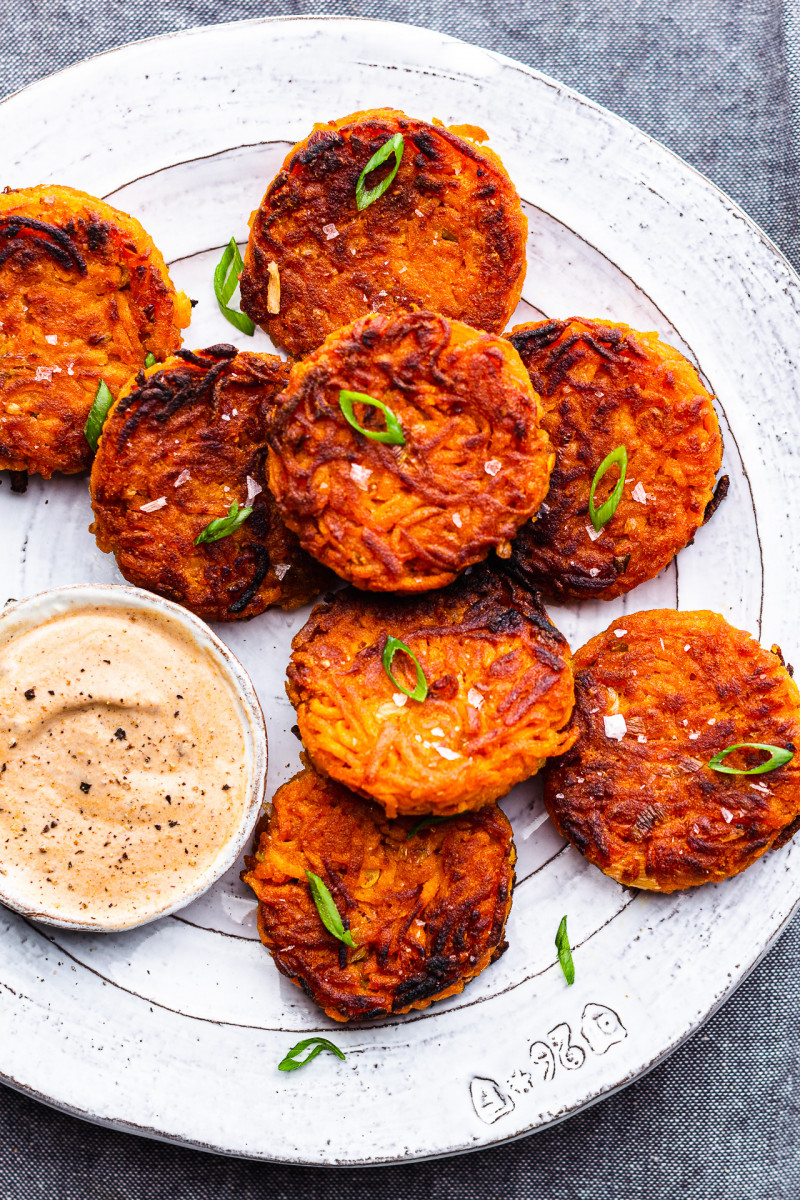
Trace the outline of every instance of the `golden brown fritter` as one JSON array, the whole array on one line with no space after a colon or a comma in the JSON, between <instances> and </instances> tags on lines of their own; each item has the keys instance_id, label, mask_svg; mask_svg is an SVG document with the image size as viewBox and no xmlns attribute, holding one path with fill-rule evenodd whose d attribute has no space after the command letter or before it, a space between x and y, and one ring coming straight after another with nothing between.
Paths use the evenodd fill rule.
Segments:
<instances>
[{"instance_id":1,"label":"golden brown fritter","mask_svg":"<svg viewBox=\"0 0 800 1200\"><path fill-rule=\"evenodd\" d=\"M714 755L733 745L756 742L791 749L800 745L800 695L777 650L766 651L748 634L732 628L716 613L657 610L624 616L578 651L574 658L576 701L572 724L579 737L570 752L545 766L545 803L557 828L593 863L623 884L666 892L727 878L743 870L767 850L789 839L800 809L800 756L768 773L755 775L720 774L707 765ZM744 770L766 761L768 754L749 750L727 755L723 764Z\"/></svg>"},{"instance_id":2,"label":"golden brown fritter","mask_svg":"<svg viewBox=\"0 0 800 1200\"><path fill-rule=\"evenodd\" d=\"M504 929L511 902L515 855L510 824L495 804L440 824L418 828L409 820L389 821L379 807L307 769L279 789L273 799L270 816L257 828L254 857L247 858L243 878L258 896L258 931L279 970L299 986L335 1020L370 1019L425 1008L435 1001L457 993L505 951ZM330 891L344 925L357 945L352 949L326 931L309 890L306 869L319 876Z\"/></svg>"},{"instance_id":3,"label":"golden brown fritter","mask_svg":"<svg viewBox=\"0 0 800 1200\"><path fill-rule=\"evenodd\" d=\"M242 308L290 353L301 358L320 345L330 332L368 313L425 307L489 332L501 333L518 303L525 274L527 224L515 189L496 154L467 139L486 139L483 131L467 126L447 127L413 119L394 109L364 111L315 127L313 134L293 148L253 217L241 286ZM377 151L395 134L403 135L404 147L400 169L385 194L360 212L356 204L356 185L363 168ZM389 174L395 156L364 180L370 190Z\"/></svg>"},{"instance_id":4,"label":"golden brown fritter","mask_svg":"<svg viewBox=\"0 0 800 1200\"><path fill-rule=\"evenodd\" d=\"M652 333L641 333L621 324L572 318L517 326L508 337L520 354L542 399L542 421L557 455L548 495L538 517L523 527L514 545L514 562L544 594L556 600L617 597L658 574L693 537L727 491L727 477L722 477L718 499L713 500L716 473L721 463L722 443L711 397L686 359ZM623 444L628 457L626 484L617 510L598 535L587 511L594 474L608 454ZM620 476L617 468L610 469L594 494L597 509L609 497Z\"/></svg>"},{"instance_id":5,"label":"golden brown fritter","mask_svg":"<svg viewBox=\"0 0 800 1200\"><path fill-rule=\"evenodd\" d=\"M315 768L381 804L388 814L449 814L479 807L500 797L540 768L545 758L568 749L575 735L564 732L575 700L568 644L550 622L537 596L510 579L504 571L484 564L446 589L415 598L364 597L350 587L318 605L294 640L287 685L288 696L297 710L300 734ZM406 697L389 679L382 662L388 636L401 640L416 655L428 683L428 696L422 703ZM401 651L394 656L391 673L411 692L418 681L413 661Z\"/></svg>"},{"instance_id":6,"label":"golden brown fritter","mask_svg":"<svg viewBox=\"0 0 800 1200\"><path fill-rule=\"evenodd\" d=\"M187 350L131 380L105 422L92 472L91 487L95 521L92 529L102 550L114 553L123 576L132 583L179 602L206 619L227 620L251 617L274 605L291 610L315 597L333 578L301 550L294 535L284 526L266 483L266 416L288 377L288 366L276 356L237 352L234 346L220 345L194 353ZM194 545L194 541L211 520L225 517L233 503L254 508L251 516L232 534L214 542Z\"/></svg>"},{"instance_id":7,"label":"golden brown fritter","mask_svg":"<svg viewBox=\"0 0 800 1200\"><path fill-rule=\"evenodd\" d=\"M296 531L304 549L360 588L379 591L415 592L449 584L465 567L486 557L493 546L509 554L508 540L540 504L546 493L553 455L538 422L538 403L523 364L509 343L428 311L386 317L377 313L331 335L319 350L293 368L289 385L277 407L270 433L270 485L287 524ZM350 427L340 408L341 390L364 394L387 405L401 422L405 445L379 443ZM372 406L355 405L354 414L365 430L385 432L385 416Z\"/></svg>"},{"instance_id":8,"label":"golden brown fritter","mask_svg":"<svg viewBox=\"0 0 800 1200\"><path fill-rule=\"evenodd\" d=\"M190 323L190 302L183 293L176 294L162 256L138 221L96 198L67 187L51 185L0 192L0 469L37 473L49 478L54 471L77 472L91 465L92 454L83 430L101 378L115 397L132 372L142 367L148 352L160 360L179 349L181 329Z\"/></svg>"}]
</instances>

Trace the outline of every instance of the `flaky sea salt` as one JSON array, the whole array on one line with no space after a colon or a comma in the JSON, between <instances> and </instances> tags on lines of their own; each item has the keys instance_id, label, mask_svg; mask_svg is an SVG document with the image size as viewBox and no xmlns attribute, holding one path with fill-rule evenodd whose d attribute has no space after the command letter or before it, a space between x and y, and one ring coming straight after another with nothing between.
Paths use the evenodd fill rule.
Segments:
<instances>
[{"instance_id":1,"label":"flaky sea salt","mask_svg":"<svg viewBox=\"0 0 800 1200\"><path fill-rule=\"evenodd\" d=\"M189 480L191 477L190 470L184 469L179 475L176 479L173 486L177 488Z\"/></svg>"},{"instance_id":2,"label":"flaky sea salt","mask_svg":"<svg viewBox=\"0 0 800 1200\"><path fill-rule=\"evenodd\" d=\"M480 709L480 708L484 702L484 696L474 688L470 688L467 695L468 702L474 709Z\"/></svg>"},{"instance_id":3,"label":"flaky sea salt","mask_svg":"<svg viewBox=\"0 0 800 1200\"><path fill-rule=\"evenodd\" d=\"M443 738L445 734L444 730L439 727L435 727L430 730L432 736Z\"/></svg>"},{"instance_id":4,"label":"flaky sea salt","mask_svg":"<svg viewBox=\"0 0 800 1200\"><path fill-rule=\"evenodd\" d=\"M326 236L326 240L331 240L339 236L339 232L335 224L331 223L323 226L323 231Z\"/></svg>"},{"instance_id":5,"label":"flaky sea salt","mask_svg":"<svg viewBox=\"0 0 800 1200\"><path fill-rule=\"evenodd\" d=\"M453 514L452 519L457 528L462 528L463 523L460 514L456 512Z\"/></svg>"},{"instance_id":6,"label":"flaky sea salt","mask_svg":"<svg viewBox=\"0 0 800 1200\"><path fill-rule=\"evenodd\" d=\"M434 743L433 747L439 754L443 758L449 761L455 760L461 757L460 754L447 747Z\"/></svg>"},{"instance_id":7,"label":"flaky sea salt","mask_svg":"<svg viewBox=\"0 0 800 1200\"><path fill-rule=\"evenodd\" d=\"M641 481L638 481L632 491L632 499L643 505L647 505L647 495Z\"/></svg>"},{"instance_id":8,"label":"flaky sea salt","mask_svg":"<svg viewBox=\"0 0 800 1200\"><path fill-rule=\"evenodd\" d=\"M274 571L279 581L282 581L285 576L291 568L291 564L281 563L277 563L274 567Z\"/></svg>"},{"instance_id":9,"label":"flaky sea salt","mask_svg":"<svg viewBox=\"0 0 800 1200\"><path fill-rule=\"evenodd\" d=\"M592 578L596 577L599 573L599 569L597 568L590 568L589 570L589 574Z\"/></svg>"},{"instance_id":10,"label":"flaky sea salt","mask_svg":"<svg viewBox=\"0 0 800 1200\"><path fill-rule=\"evenodd\" d=\"M167 502L166 497L163 496L155 500L144 504L140 506L140 511L149 513L154 512L166 506Z\"/></svg>"},{"instance_id":11,"label":"flaky sea salt","mask_svg":"<svg viewBox=\"0 0 800 1200\"><path fill-rule=\"evenodd\" d=\"M616 637L621 638L627 634L627 629L622 628L618 628L613 631Z\"/></svg>"},{"instance_id":12,"label":"flaky sea salt","mask_svg":"<svg viewBox=\"0 0 800 1200\"><path fill-rule=\"evenodd\" d=\"M485 472L490 476L495 477L500 470L502 465L501 460L491 459L486 461L484 465Z\"/></svg>"},{"instance_id":13,"label":"flaky sea salt","mask_svg":"<svg viewBox=\"0 0 800 1200\"><path fill-rule=\"evenodd\" d=\"M733 818L733 814L728 810L724 808L721 808L721 814L726 823L731 823Z\"/></svg>"},{"instance_id":14,"label":"flaky sea salt","mask_svg":"<svg viewBox=\"0 0 800 1200\"><path fill-rule=\"evenodd\" d=\"M588 535L592 541L596 540L602 535L602 530L595 530L593 526L587 525L585 529Z\"/></svg>"},{"instance_id":15,"label":"flaky sea salt","mask_svg":"<svg viewBox=\"0 0 800 1200\"><path fill-rule=\"evenodd\" d=\"M247 488L246 505L251 506L253 501L257 495L261 494L263 490L262 486L255 481L249 474L246 478Z\"/></svg>"},{"instance_id":16,"label":"flaky sea salt","mask_svg":"<svg viewBox=\"0 0 800 1200\"><path fill-rule=\"evenodd\" d=\"M50 367L38 366L35 373L34 380L39 382L43 381L50 382L54 373L62 373L62 369L57 366Z\"/></svg>"},{"instance_id":17,"label":"flaky sea salt","mask_svg":"<svg viewBox=\"0 0 800 1200\"><path fill-rule=\"evenodd\" d=\"M368 486L368 481L372 473L371 469L362 466L356 463L351 463L350 470L351 477L359 488L366 491Z\"/></svg>"},{"instance_id":18,"label":"flaky sea salt","mask_svg":"<svg viewBox=\"0 0 800 1200\"><path fill-rule=\"evenodd\" d=\"M627 731L627 725L624 716L620 713L609 715L604 715L603 719L604 725L605 737L616 740L621 740Z\"/></svg>"},{"instance_id":19,"label":"flaky sea salt","mask_svg":"<svg viewBox=\"0 0 800 1200\"><path fill-rule=\"evenodd\" d=\"M407 704L408 696L402 693L394 692L392 698L395 705L399 708L403 707Z\"/></svg>"},{"instance_id":20,"label":"flaky sea salt","mask_svg":"<svg viewBox=\"0 0 800 1200\"><path fill-rule=\"evenodd\" d=\"M45 336L45 341L52 345L56 345L58 342L58 334L49 334Z\"/></svg>"}]
</instances>

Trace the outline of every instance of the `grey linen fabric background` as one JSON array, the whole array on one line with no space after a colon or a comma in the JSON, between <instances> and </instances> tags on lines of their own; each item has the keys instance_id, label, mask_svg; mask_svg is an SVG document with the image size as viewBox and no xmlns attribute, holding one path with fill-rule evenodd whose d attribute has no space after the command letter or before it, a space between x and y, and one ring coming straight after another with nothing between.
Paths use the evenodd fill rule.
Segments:
<instances>
[{"instance_id":1,"label":"grey linen fabric background","mask_svg":"<svg viewBox=\"0 0 800 1200\"><path fill-rule=\"evenodd\" d=\"M456 1159L375 1169L336 1171L257 1164L214 1157L92 1127L0 1087L0 1200L181 1200L281 1200L302 1196L306 1200L531 1200L797 1200L800 1196L800 916L765 960L705 1029L646 1078L566 1123L513 1144ZM201 24L259 16L326 13L397 20L438 29L521 60L581 90L662 140L732 195L767 231L796 267L800 267L800 125L800 0L632 0L612 7L604 0L365 0L124 0L0 0L0 94L4 95L81 58L135 39ZM786 648L797 662L798 646Z\"/></svg>"}]
</instances>

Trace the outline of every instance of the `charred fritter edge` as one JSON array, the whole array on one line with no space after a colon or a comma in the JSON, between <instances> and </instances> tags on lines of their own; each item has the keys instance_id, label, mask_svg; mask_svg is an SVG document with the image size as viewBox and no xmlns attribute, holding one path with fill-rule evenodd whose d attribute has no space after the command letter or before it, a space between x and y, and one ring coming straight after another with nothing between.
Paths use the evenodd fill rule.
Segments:
<instances>
[{"instance_id":1,"label":"charred fritter edge","mask_svg":"<svg viewBox=\"0 0 800 1200\"><path fill-rule=\"evenodd\" d=\"M0 375L0 469L36 472L48 479L54 471L77 472L90 464L92 454L83 429L101 377L115 396L131 372L142 365L148 351L162 359L180 347L180 329L190 322L189 298L173 289L164 259L138 221L97 198L68 187L52 185L0 192L0 321L3 371Z\"/></svg>"},{"instance_id":2,"label":"charred fritter edge","mask_svg":"<svg viewBox=\"0 0 800 1200\"><path fill-rule=\"evenodd\" d=\"M332 581L332 575L302 552L294 535L284 526L267 486L265 431L267 414L288 378L288 366L276 356L239 353L234 346L218 345L199 352L181 351L165 365L141 373L128 386L106 420L91 478L95 522L92 528L102 551L113 551L125 579L185 605L206 619L231 620L251 617L276 604L289 610L309 601ZM225 516L234 500L243 508L248 502L248 475L261 490L249 502L254 512L236 532L215 542L194 546L194 540L211 519ZM142 512L142 504L164 498L168 502L153 512Z\"/></svg>"},{"instance_id":3,"label":"charred fritter edge","mask_svg":"<svg viewBox=\"0 0 800 1200\"><path fill-rule=\"evenodd\" d=\"M485 137L484 132L465 125L448 128L407 117L395 109L363 111L316 127L310 136L293 148L251 220L251 232L241 279L242 308L279 344L298 357L311 352L331 331L370 312L423 307L500 334L517 305L525 276L527 224L518 195L497 154L458 135ZM355 186L364 167L375 152L397 133L404 135L405 147L401 166L389 189L374 203L358 212ZM394 165L394 159L368 177L372 187Z\"/></svg>"},{"instance_id":4,"label":"charred fritter edge","mask_svg":"<svg viewBox=\"0 0 800 1200\"><path fill-rule=\"evenodd\" d=\"M309 769L300 773L276 792L270 811L256 830L253 856L247 858L242 878L258 896L258 930L277 967L337 1021L373 1019L425 1008L435 1001L457 993L508 948L503 933L511 902L515 857L511 825L495 805L413 832L413 821L388 821L381 809ZM305 870L318 874L331 892L344 925L357 944L354 950L326 932L311 896Z\"/></svg>"},{"instance_id":5,"label":"charred fritter edge","mask_svg":"<svg viewBox=\"0 0 800 1200\"><path fill-rule=\"evenodd\" d=\"M416 592L446 585L465 567L486 557L492 547L511 553L507 540L538 507L546 493L553 456L547 437L539 426L537 398L522 362L507 342L430 312L386 316L375 314L330 335L323 346L302 363L296 364L270 427L270 484L285 520L307 551L360 588L378 591ZM340 409L339 395L342 389L365 393L389 405L407 434L403 447L379 443L351 430ZM384 429L382 413L369 407L363 417L364 429Z\"/></svg>"},{"instance_id":6,"label":"charred fritter edge","mask_svg":"<svg viewBox=\"0 0 800 1200\"><path fill-rule=\"evenodd\" d=\"M800 762L797 756L787 765L761 776L730 776L713 771L707 764L718 751L745 741L800 748L800 694L779 656L710 612L677 613L666 609L621 617L574 655L576 703L571 725L579 736L571 750L545 767L545 804L558 830L596 866L623 884L667 892L723 879L740 872L771 847L783 844L794 831L800 806ZM619 742L606 735L604 717L621 712L627 729ZM745 751L735 765L751 767L764 760L763 754Z\"/></svg>"},{"instance_id":7,"label":"charred fritter edge","mask_svg":"<svg viewBox=\"0 0 800 1200\"><path fill-rule=\"evenodd\" d=\"M351 587L324 599L292 641L293 652L287 671L287 695L297 710L300 734L316 769L382 805L389 816L427 813L450 814L494 801L539 769L545 758L568 750L577 734L566 729L575 699L568 643L549 620L538 597L509 576L495 561L472 571L447 589L413 599L365 597ZM419 659L428 683L428 697L422 703L402 698L383 669L382 659L388 635L405 642ZM396 655L392 672L412 690L417 676L405 654Z\"/></svg>"},{"instance_id":8,"label":"charred fritter edge","mask_svg":"<svg viewBox=\"0 0 800 1200\"><path fill-rule=\"evenodd\" d=\"M715 475L721 464L722 443L711 397L686 359L654 334L638 332L625 325L573 318L517 326L507 337L518 350L543 401L543 423L557 452L548 495L538 515L521 529L514 546L514 561L518 571L555 600L617 597L662 571L711 516L727 492L729 479L724 475L715 488ZM609 451L625 443L628 455L627 483L616 513L596 537L588 512L589 491L596 470ZM598 508L619 479L614 469L597 489Z\"/></svg>"}]
</instances>

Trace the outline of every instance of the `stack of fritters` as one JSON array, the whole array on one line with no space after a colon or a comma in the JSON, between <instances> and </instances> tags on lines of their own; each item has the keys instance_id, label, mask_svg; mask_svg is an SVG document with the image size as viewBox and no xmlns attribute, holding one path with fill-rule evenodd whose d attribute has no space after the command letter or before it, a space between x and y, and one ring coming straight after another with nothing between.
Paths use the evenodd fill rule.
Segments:
<instances>
[{"instance_id":1,"label":"stack of fritters","mask_svg":"<svg viewBox=\"0 0 800 1200\"><path fill-rule=\"evenodd\" d=\"M780 660L713 614L642 613L615 623L574 657L541 605L539 590L556 601L617 597L660 572L712 514L726 490L714 402L685 358L657 337L617 323L573 318L524 325L500 337L522 293L527 225L518 195L481 130L428 123L382 108L318 126L289 155L253 217L241 284L242 308L299 362L220 345L194 352L178 350L189 302L173 290L161 255L135 220L69 188L40 188L0 195L0 468L77 471L92 461L84 424L101 379L112 394L90 480L98 545L115 553L122 575L211 619L231 620L304 604L338 575L352 585L322 601L294 640L287 687L306 749L304 771L279 790L258 829L244 877L258 896L259 933L278 966L338 1021L403 1013L456 993L503 951L515 855L509 823L494 802L546 764L545 800L555 825L591 861L623 883L666 891L732 875L792 835L800 812L800 773L791 758L800 733L799 694ZM779 765L758 778L720 773L714 754L752 774L772 750Z\"/></svg>"}]
</instances>

